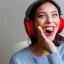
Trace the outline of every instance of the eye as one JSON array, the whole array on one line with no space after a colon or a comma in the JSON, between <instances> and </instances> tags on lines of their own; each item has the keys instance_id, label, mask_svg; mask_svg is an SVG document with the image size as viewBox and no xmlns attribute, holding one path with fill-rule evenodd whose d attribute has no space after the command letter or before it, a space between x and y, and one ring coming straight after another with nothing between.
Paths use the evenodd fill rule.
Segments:
<instances>
[{"instance_id":1,"label":"eye","mask_svg":"<svg viewBox=\"0 0 64 64\"><path fill-rule=\"evenodd\" d=\"M58 14L54 14L51 16L55 17L59 15Z\"/></svg>"},{"instance_id":2,"label":"eye","mask_svg":"<svg viewBox=\"0 0 64 64\"><path fill-rule=\"evenodd\" d=\"M40 15L37 17L44 19L47 17L44 15Z\"/></svg>"}]
</instances>

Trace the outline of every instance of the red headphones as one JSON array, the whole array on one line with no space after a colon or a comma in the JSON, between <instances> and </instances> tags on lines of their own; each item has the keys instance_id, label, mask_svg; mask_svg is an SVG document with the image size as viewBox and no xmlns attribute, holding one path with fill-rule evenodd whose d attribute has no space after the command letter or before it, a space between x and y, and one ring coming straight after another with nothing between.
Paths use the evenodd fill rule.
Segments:
<instances>
[{"instance_id":1,"label":"red headphones","mask_svg":"<svg viewBox=\"0 0 64 64\"><path fill-rule=\"evenodd\" d=\"M29 37L30 36L35 36L35 32L33 22L32 20L25 20L24 23L26 31Z\"/></svg>"},{"instance_id":2,"label":"red headphones","mask_svg":"<svg viewBox=\"0 0 64 64\"><path fill-rule=\"evenodd\" d=\"M64 28L64 19L62 18L60 18L60 23L58 31L58 33L62 32L62 31Z\"/></svg>"},{"instance_id":3,"label":"red headphones","mask_svg":"<svg viewBox=\"0 0 64 64\"><path fill-rule=\"evenodd\" d=\"M35 34L34 26L33 25L33 21L31 20L25 20L24 23L26 31L29 37L30 36L34 36ZM64 27L64 19L60 18L60 23L58 31L59 34L63 29Z\"/></svg>"}]
</instances>

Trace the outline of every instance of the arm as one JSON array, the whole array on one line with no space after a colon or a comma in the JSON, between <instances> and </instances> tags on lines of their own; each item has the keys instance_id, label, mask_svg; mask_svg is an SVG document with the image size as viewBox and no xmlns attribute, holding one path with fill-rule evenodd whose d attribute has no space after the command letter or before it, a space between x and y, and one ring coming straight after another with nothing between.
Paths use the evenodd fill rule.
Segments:
<instances>
[{"instance_id":1,"label":"arm","mask_svg":"<svg viewBox=\"0 0 64 64\"><path fill-rule=\"evenodd\" d=\"M47 56L50 63L55 64L64 64L58 52L54 52L56 53L53 53Z\"/></svg>"},{"instance_id":2,"label":"arm","mask_svg":"<svg viewBox=\"0 0 64 64\"><path fill-rule=\"evenodd\" d=\"M61 57L60 56L58 52L56 47L53 42L52 42L48 39L47 38L44 34L41 28L39 27L38 26L39 32L38 32L42 37L43 39L44 37L46 47L45 45L45 47L50 54L47 56L50 63L53 64L64 64Z\"/></svg>"},{"instance_id":3,"label":"arm","mask_svg":"<svg viewBox=\"0 0 64 64\"><path fill-rule=\"evenodd\" d=\"M14 57L13 56L10 60L9 64L18 64Z\"/></svg>"},{"instance_id":4,"label":"arm","mask_svg":"<svg viewBox=\"0 0 64 64\"><path fill-rule=\"evenodd\" d=\"M9 64L18 64L12 57Z\"/></svg>"}]
</instances>

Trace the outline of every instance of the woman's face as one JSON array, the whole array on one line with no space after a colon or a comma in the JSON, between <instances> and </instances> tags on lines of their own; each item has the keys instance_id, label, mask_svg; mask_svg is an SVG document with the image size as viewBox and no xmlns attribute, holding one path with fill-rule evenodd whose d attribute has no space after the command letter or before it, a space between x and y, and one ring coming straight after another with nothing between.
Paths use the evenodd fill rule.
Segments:
<instances>
[{"instance_id":1,"label":"woman's face","mask_svg":"<svg viewBox=\"0 0 64 64\"><path fill-rule=\"evenodd\" d=\"M51 3L48 2L44 4L37 8L36 11L34 20L35 22L35 28L37 32L37 26L40 26L42 29L45 35L49 40L53 41L55 37L59 27L59 22L60 22L59 18L59 14L57 8Z\"/></svg>"}]
</instances>

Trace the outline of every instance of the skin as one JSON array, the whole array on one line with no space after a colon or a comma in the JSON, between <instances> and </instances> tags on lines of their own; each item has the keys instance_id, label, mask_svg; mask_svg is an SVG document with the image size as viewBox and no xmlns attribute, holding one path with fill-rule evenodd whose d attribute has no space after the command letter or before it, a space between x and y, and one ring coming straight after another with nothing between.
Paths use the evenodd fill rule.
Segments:
<instances>
[{"instance_id":1,"label":"skin","mask_svg":"<svg viewBox=\"0 0 64 64\"><path fill-rule=\"evenodd\" d=\"M31 47L31 50L34 55L39 56L45 56L51 53L56 52L57 52L57 48L54 44L53 41L57 33L59 26L59 22L60 22L59 18L59 14L57 9L54 5L49 2L46 3L37 8L36 11L34 21L34 23L37 34L38 43ZM52 26L54 27L54 31L52 35L47 35L45 32L45 28L43 27L47 27L48 25L49 27Z\"/></svg>"}]
</instances>

